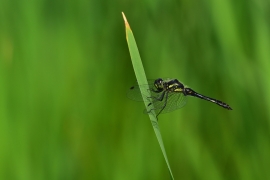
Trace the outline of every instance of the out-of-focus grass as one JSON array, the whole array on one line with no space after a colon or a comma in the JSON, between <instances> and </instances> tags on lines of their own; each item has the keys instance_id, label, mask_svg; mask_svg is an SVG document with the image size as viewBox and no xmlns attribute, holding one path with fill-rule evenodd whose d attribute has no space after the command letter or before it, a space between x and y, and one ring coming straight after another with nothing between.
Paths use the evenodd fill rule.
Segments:
<instances>
[{"instance_id":1,"label":"out-of-focus grass","mask_svg":"<svg viewBox=\"0 0 270 180\"><path fill-rule=\"evenodd\" d=\"M71 2L49 1L38 1L30 3L25 1L0 1L0 151L0 179L161 179L167 179L168 172L147 116L141 113L144 106L130 101L125 97L125 93L135 80L128 54L120 11L124 11L129 18L149 78L166 77L177 78L201 93L219 99L231 105L234 111L227 111L213 104L190 97L186 106L180 110L160 116L159 122L169 160L176 179L265 179L270 176L268 169L270 165L270 116L269 112L270 102L269 93L270 89L269 76L270 43L269 36L270 24L268 20L269 1L213 1L205 2L189 1L169 2L165 1L115 2L91 0Z\"/></svg>"}]
</instances>

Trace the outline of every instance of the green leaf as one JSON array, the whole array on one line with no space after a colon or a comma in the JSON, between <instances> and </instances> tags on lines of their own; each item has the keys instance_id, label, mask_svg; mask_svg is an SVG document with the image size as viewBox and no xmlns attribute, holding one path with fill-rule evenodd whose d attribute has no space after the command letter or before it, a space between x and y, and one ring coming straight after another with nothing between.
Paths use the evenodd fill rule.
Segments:
<instances>
[{"instance_id":1,"label":"green leaf","mask_svg":"<svg viewBox=\"0 0 270 180\"><path fill-rule=\"evenodd\" d=\"M126 37L129 50L131 57L131 59L135 74L138 84L147 84L147 80L143 66L138 49L133 34L126 18L123 12L122 13L124 19L126 31ZM174 179L173 176L169 163L166 153L162 138L159 127L155 112L151 110L151 113L148 113L150 120L152 124L158 141L164 157L167 164L168 169L170 173L171 179ZM154 108L153 105L148 106L149 102L149 98L147 100L145 96L141 96L144 98L144 101L147 111L149 111ZM144 89L140 89L141 93L146 95L147 97L151 97L150 93Z\"/></svg>"}]
</instances>

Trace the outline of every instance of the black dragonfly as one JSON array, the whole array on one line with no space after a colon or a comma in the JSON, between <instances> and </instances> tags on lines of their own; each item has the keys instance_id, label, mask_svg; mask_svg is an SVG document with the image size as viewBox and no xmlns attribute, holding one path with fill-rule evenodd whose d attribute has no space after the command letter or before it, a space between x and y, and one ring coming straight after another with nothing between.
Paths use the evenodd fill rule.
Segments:
<instances>
[{"instance_id":1,"label":"black dragonfly","mask_svg":"<svg viewBox=\"0 0 270 180\"><path fill-rule=\"evenodd\" d=\"M231 110L233 109L227 104L219 100L202 95L187 87L182 83L176 79L168 79L164 80L160 78L159 78L155 80L149 80L147 85L140 85L132 86L129 90L127 94L128 98L129 98L136 101L143 101L143 100L142 96L145 96L148 101L149 101L148 106L153 105L155 109L152 109L149 111L145 110L144 113L149 113L153 110L156 112L156 116L157 116L162 113L165 113L170 112L183 107L186 103L186 96L192 96L206 100L216 104L226 109ZM146 95L142 95L141 92L140 91L140 87L148 91L151 95L151 97L147 97Z\"/></svg>"}]
</instances>

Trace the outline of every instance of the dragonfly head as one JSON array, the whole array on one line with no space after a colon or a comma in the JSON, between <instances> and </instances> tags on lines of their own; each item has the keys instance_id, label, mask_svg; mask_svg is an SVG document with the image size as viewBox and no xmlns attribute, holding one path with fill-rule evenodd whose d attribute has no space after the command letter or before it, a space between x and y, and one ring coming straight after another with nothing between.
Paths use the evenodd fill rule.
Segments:
<instances>
[{"instance_id":1,"label":"dragonfly head","mask_svg":"<svg viewBox=\"0 0 270 180\"><path fill-rule=\"evenodd\" d=\"M159 78L155 80L154 85L154 86L159 90L163 89L164 85L163 87L163 79Z\"/></svg>"}]
</instances>

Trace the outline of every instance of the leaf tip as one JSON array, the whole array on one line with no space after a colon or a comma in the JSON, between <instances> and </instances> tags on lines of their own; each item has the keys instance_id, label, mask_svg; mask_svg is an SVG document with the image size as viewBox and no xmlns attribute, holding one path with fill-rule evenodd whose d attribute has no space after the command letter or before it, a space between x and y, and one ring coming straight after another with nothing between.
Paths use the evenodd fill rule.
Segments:
<instances>
[{"instance_id":1,"label":"leaf tip","mask_svg":"<svg viewBox=\"0 0 270 180\"><path fill-rule=\"evenodd\" d=\"M130 28L130 27L124 13L122 12L123 17L125 24L126 27L129 28Z\"/></svg>"}]
</instances>

